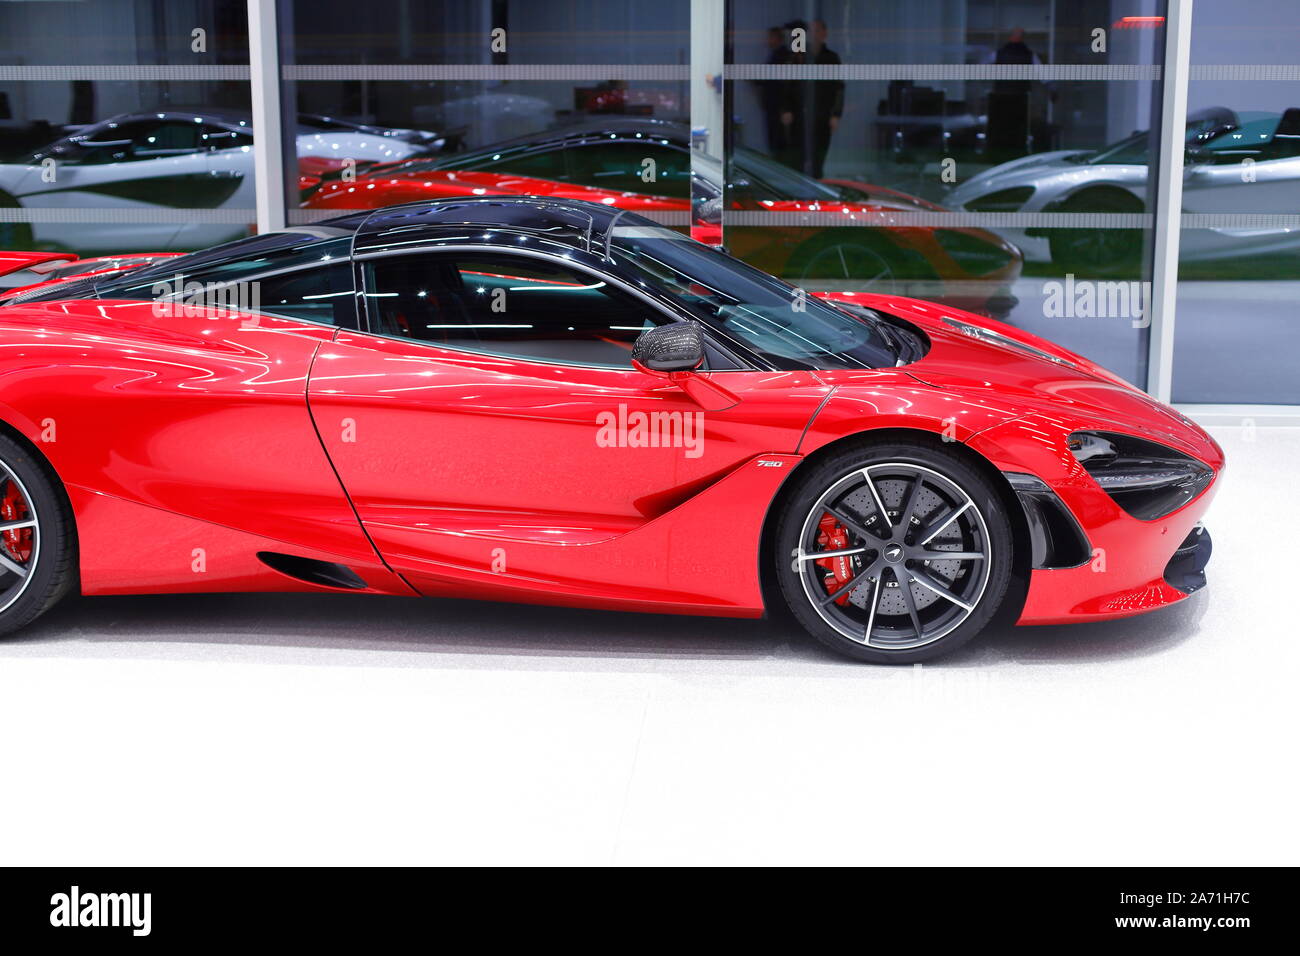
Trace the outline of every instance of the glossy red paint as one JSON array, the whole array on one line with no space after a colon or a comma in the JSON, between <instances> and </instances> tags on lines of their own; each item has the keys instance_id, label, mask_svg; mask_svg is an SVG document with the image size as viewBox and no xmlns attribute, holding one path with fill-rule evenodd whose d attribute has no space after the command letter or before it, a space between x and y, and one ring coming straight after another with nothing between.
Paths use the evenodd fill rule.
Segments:
<instances>
[{"instance_id":1,"label":"glossy red paint","mask_svg":"<svg viewBox=\"0 0 1300 956\"><path fill-rule=\"evenodd\" d=\"M377 168L351 182L335 181L324 183L303 204L304 208L337 210L341 213L358 209L372 209L410 202L460 197L466 195L527 195L590 201L638 212L671 212L690 213L689 199L642 193L618 191L521 175L463 170L438 170L411 172L398 167Z\"/></svg>"},{"instance_id":2,"label":"glossy red paint","mask_svg":"<svg viewBox=\"0 0 1300 956\"><path fill-rule=\"evenodd\" d=\"M22 271L45 263L70 261L78 258L74 253L48 252L2 251L0 255L0 276Z\"/></svg>"},{"instance_id":3,"label":"glossy red paint","mask_svg":"<svg viewBox=\"0 0 1300 956\"><path fill-rule=\"evenodd\" d=\"M242 532L252 557L256 550L308 550L371 571L384 567L361 528L312 426L305 399L307 375L317 348L331 337L333 329L271 317L157 315L151 303L71 301L12 306L0 312L0 419L21 433L45 455L77 503L83 586L87 594L219 589L204 573L191 571L185 554L161 554L148 534L123 535L123 528L159 526L164 540L179 546L210 537L214 552L228 553L231 533ZM232 576L239 589L275 589L284 585L282 576L260 574ZM187 520L193 533L186 538L168 516ZM111 509L103 498L139 507Z\"/></svg>"},{"instance_id":4,"label":"glossy red paint","mask_svg":"<svg viewBox=\"0 0 1300 956\"><path fill-rule=\"evenodd\" d=\"M886 296L827 296L903 316L925 331L931 340L931 351L908 372L948 398L938 406L919 398L916 390L881 389L865 372L818 373L838 388L810 428L801 453L872 426L919 427L961 441L1001 471L1030 473L1044 479L1079 521L1094 550L1094 560L1076 569L1034 570L1019 624L1045 624L1126 616L1180 601L1188 596L1165 583L1162 572L1185 537L1210 508L1225 461L1221 448L1198 425L1093 363L1032 334L934 304ZM1216 471L1216 480L1197 499L1156 522L1130 517L1096 484L1065 446L1070 432L1088 429L1112 430L1146 437L1195 457ZM1068 367L1009 349L991 347L952 328L943 321L945 316L983 327L1073 363Z\"/></svg>"},{"instance_id":5,"label":"glossy red paint","mask_svg":"<svg viewBox=\"0 0 1300 956\"><path fill-rule=\"evenodd\" d=\"M1091 560L1076 569L1033 570L1019 624L1053 624L1124 617L1181 601L1188 596L1165 582L1162 572L1184 539L1206 513L1217 491L1218 479L1195 500L1174 513L1154 521L1141 521L1127 514L1097 486L1066 448L1064 440L1069 431L1100 425L1093 416L1065 415L1048 418L1035 414L977 435L969 446L1003 470L1035 473L1047 482L1082 524L1093 550ZM1216 443L1193 425L1177 444L1221 473L1225 458ZM1146 434L1163 434L1165 443L1174 445L1175 434L1156 420L1142 423Z\"/></svg>"},{"instance_id":6,"label":"glossy red paint","mask_svg":"<svg viewBox=\"0 0 1300 956\"><path fill-rule=\"evenodd\" d=\"M553 365L461 352L400 339L341 331L332 344L322 349L311 376L309 396L315 424L371 538L388 563L425 593L522 594L553 601L635 609L759 613L757 542L766 506L787 473L799 436L830 389L810 373L710 372L741 400L731 408L708 412L666 378L634 370ZM666 415L665 443L641 448L624 425L640 415Z\"/></svg>"},{"instance_id":7,"label":"glossy red paint","mask_svg":"<svg viewBox=\"0 0 1300 956\"><path fill-rule=\"evenodd\" d=\"M1024 332L941 306L897 297L838 294L835 298L899 315L930 337L930 353L910 366L863 371L701 373L739 399L729 407L705 412L678 383L640 370L557 365L489 356L267 316L158 314L153 304L110 300L28 303L0 310L0 418L46 456L66 487L75 512L85 593L320 589L268 569L255 556L265 549L346 564L375 592L466 596L581 606L743 616L761 614L760 542L773 500L805 459L830 445L884 428L912 429L959 442L998 470L1035 473L1060 496L1104 555L1105 567L1033 572L1021 620L1027 623L1106 618L1148 610L1183 598L1160 577L1172 553L1209 505L1215 486L1175 514L1151 523L1129 518L1085 473L1063 444L1071 430L1103 428L1150 436L1222 470L1223 452L1201 429L1088 361ZM627 427L636 414L666 413L669 443L632 442ZM949 318L997 332L1060 361L975 338L947 324Z\"/></svg>"}]
</instances>

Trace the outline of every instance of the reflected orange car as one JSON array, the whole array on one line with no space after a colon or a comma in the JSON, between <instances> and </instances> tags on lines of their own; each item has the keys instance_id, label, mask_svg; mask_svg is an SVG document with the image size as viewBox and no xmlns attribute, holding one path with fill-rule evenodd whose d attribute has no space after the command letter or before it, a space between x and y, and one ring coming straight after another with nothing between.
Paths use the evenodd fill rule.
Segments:
<instances>
[{"instance_id":1,"label":"reflected orange car","mask_svg":"<svg viewBox=\"0 0 1300 956\"><path fill-rule=\"evenodd\" d=\"M670 225L689 226L695 239L718 246L724 241L732 254L758 267L814 289L836 289L842 284L938 299L961 308L1001 317L1016 303L1009 290L1023 266L1017 247L987 230L941 225L945 207L894 190L843 180L817 181L752 150L738 148L725 174L721 162L689 147L689 132L683 125L643 118L610 118L515 139L459 154L376 165L352 179L315 177L303 180L304 208L343 211L462 196L526 195L585 200L648 215Z\"/></svg>"}]
</instances>

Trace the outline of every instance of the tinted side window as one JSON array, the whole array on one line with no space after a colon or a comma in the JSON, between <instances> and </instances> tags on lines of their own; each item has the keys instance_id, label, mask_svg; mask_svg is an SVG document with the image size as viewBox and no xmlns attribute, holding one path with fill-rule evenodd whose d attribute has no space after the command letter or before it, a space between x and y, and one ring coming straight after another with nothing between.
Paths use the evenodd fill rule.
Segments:
<instances>
[{"instance_id":1,"label":"tinted side window","mask_svg":"<svg viewBox=\"0 0 1300 956\"><path fill-rule=\"evenodd\" d=\"M632 345L643 330L668 319L660 311L592 276L539 259L488 254L435 253L374 259L365 264L373 328L378 333L412 338L454 348L548 362L628 368Z\"/></svg>"},{"instance_id":2,"label":"tinted side window","mask_svg":"<svg viewBox=\"0 0 1300 956\"><path fill-rule=\"evenodd\" d=\"M345 262L350 254L351 237L323 240L311 235L283 233L268 233L211 250L159 263L143 271L107 280L96 286L99 298L147 300L154 297L153 286L160 281L173 281L179 274L185 282L218 283L249 280L270 272L307 264ZM232 250L238 250L239 254L231 258Z\"/></svg>"},{"instance_id":3,"label":"tinted side window","mask_svg":"<svg viewBox=\"0 0 1300 956\"><path fill-rule=\"evenodd\" d=\"M614 190L685 199L690 197L689 158L685 152L646 143L611 142L583 146L570 152L573 165L572 179L584 185Z\"/></svg>"},{"instance_id":4,"label":"tinted side window","mask_svg":"<svg viewBox=\"0 0 1300 956\"><path fill-rule=\"evenodd\" d=\"M241 132L213 126L206 126L202 135L203 146L213 150L251 147L254 141L251 133Z\"/></svg>"},{"instance_id":5,"label":"tinted side window","mask_svg":"<svg viewBox=\"0 0 1300 956\"><path fill-rule=\"evenodd\" d=\"M267 314L299 319L347 328L356 328L355 300L351 266L346 260L327 267L302 270L257 280L259 311Z\"/></svg>"},{"instance_id":6,"label":"tinted side window","mask_svg":"<svg viewBox=\"0 0 1300 956\"><path fill-rule=\"evenodd\" d=\"M553 180L567 180L567 174L564 153L557 149L546 149L527 152L519 152L512 154L502 154L499 159L485 158L481 163L467 164L459 167L467 170L506 173Z\"/></svg>"},{"instance_id":7,"label":"tinted side window","mask_svg":"<svg viewBox=\"0 0 1300 956\"><path fill-rule=\"evenodd\" d=\"M186 154L195 152L207 145L201 143L202 127L198 124L167 121L157 124L132 136L133 159L145 159Z\"/></svg>"}]
</instances>

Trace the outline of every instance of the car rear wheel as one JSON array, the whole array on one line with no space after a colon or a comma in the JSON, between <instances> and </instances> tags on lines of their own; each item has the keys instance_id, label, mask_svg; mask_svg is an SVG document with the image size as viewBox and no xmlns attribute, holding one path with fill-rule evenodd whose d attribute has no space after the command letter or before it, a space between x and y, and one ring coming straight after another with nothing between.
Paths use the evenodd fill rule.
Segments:
<instances>
[{"instance_id":1,"label":"car rear wheel","mask_svg":"<svg viewBox=\"0 0 1300 956\"><path fill-rule=\"evenodd\" d=\"M1049 243L1052 260L1059 268L1080 278L1140 278L1144 234L1141 228L1079 229L1056 228L1049 231ZM1094 190L1084 192L1070 198L1059 207L1061 212L1102 213L1142 213L1143 205L1137 198L1117 190Z\"/></svg>"},{"instance_id":2,"label":"car rear wheel","mask_svg":"<svg viewBox=\"0 0 1300 956\"><path fill-rule=\"evenodd\" d=\"M946 654L978 634L993 616L1008 591L1013 563L1013 537L1000 497L987 479L958 455L918 442L890 442L857 446L822 461L801 478L785 508L777 532L776 571L783 596L792 613L813 636L833 650L859 660L880 663L913 663Z\"/></svg>"},{"instance_id":3,"label":"car rear wheel","mask_svg":"<svg viewBox=\"0 0 1300 956\"><path fill-rule=\"evenodd\" d=\"M855 291L894 292L892 285L901 278L901 271L895 256L891 252L872 243L856 239L834 237L811 243L801 251L791 270L794 281L814 285L819 281L852 282Z\"/></svg>"},{"instance_id":4,"label":"car rear wheel","mask_svg":"<svg viewBox=\"0 0 1300 956\"><path fill-rule=\"evenodd\" d=\"M22 628L51 607L72 588L76 576L75 537L68 507L44 463L36 461L32 453L6 436L0 436L0 635Z\"/></svg>"}]
</instances>

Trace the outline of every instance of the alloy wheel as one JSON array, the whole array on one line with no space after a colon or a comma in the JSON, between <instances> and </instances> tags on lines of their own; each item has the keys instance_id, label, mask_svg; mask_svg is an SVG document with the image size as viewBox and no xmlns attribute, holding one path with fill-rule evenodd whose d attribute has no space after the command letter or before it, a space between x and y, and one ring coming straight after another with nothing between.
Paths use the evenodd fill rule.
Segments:
<instances>
[{"instance_id":1,"label":"alloy wheel","mask_svg":"<svg viewBox=\"0 0 1300 956\"><path fill-rule=\"evenodd\" d=\"M935 470L909 462L890 461L857 468L832 483L814 502L803 522L792 565L811 607L827 624L852 641L880 650L910 650L935 642L962 624L977 608L986 587L993 555L987 524L978 504L956 482Z\"/></svg>"},{"instance_id":2,"label":"alloy wheel","mask_svg":"<svg viewBox=\"0 0 1300 956\"><path fill-rule=\"evenodd\" d=\"M39 519L30 494L20 479L4 462L0 460L0 613L9 608L23 593L30 583L40 557L40 528Z\"/></svg>"}]
</instances>

